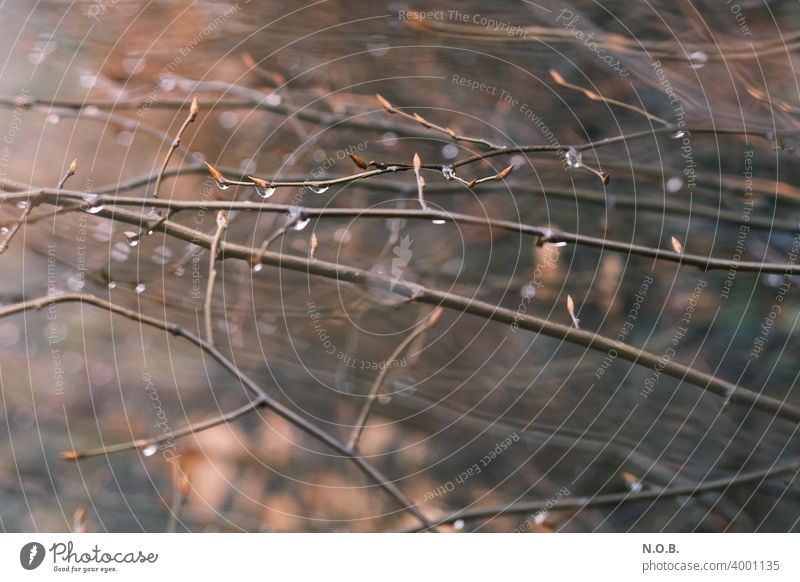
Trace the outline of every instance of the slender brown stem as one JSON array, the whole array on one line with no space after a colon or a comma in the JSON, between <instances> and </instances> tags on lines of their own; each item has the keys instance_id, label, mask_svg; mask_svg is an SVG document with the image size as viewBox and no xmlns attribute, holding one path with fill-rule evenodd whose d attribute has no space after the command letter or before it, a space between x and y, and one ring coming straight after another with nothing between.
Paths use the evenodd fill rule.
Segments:
<instances>
[{"instance_id":1,"label":"slender brown stem","mask_svg":"<svg viewBox=\"0 0 800 582\"><path fill-rule=\"evenodd\" d=\"M196 120L199 112L199 107L197 99L193 98L190 107L190 111L187 117L182 124L171 144L164 159L157 177L153 193L153 198L158 198L163 177L172 156L176 149L180 146L182 137L188 126Z\"/></svg>"},{"instance_id":2,"label":"slender brown stem","mask_svg":"<svg viewBox=\"0 0 800 582\"><path fill-rule=\"evenodd\" d=\"M649 489L638 492L632 492L598 495L556 502L545 500L522 502L504 506L498 506L470 509L454 512L434 522L437 526L454 523L459 520L484 519L513 515L533 514L538 512L579 511L591 508L614 506L625 503L649 501L658 501L680 497L693 497L704 493L722 490L735 486L793 473L797 474L800 469L800 461L796 460L764 470L737 473L735 476L706 481L689 485ZM414 531L424 531L424 529L415 529Z\"/></svg>"},{"instance_id":3,"label":"slender brown stem","mask_svg":"<svg viewBox=\"0 0 800 582\"><path fill-rule=\"evenodd\" d=\"M670 360L665 362L661 356L597 334L511 310L471 298L429 288L402 280L397 280L375 273L337 263L295 256L266 250L256 257L253 248L223 241L220 245L220 256L224 259L237 259L249 262L256 259L263 264L358 285L372 285L411 301L445 307L549 336L602 352L616 350L618 357L642 366L653 368L658 367L662 373L691 384L728 400L730 404L741 404L800 424L800 408L784 401L757 393L730 382ZM166 221L158 229L171 236L209 249L214 239L189 227ZM99 215L131 224L147 223L145 216L119 208L104 208Z\"/></svg>"},{"instance_id":4,"label":"slender brown stem","mask_svg":"<svg viewBox=\"0 0 800 582\"><path fill-rule=\"evenodd\" d=\"M734 270L740 272L787 274L800 274L800 264L729 260L694 254L680 253L670 250L585 235L506 220L488 218L433 209L359 208L316 208L245 201L176 201L159 199L147 202L149 206L168 208L172 210L182 210L202 208L267 212L295 212L309 218L324 217L402 218L424 220L434 219L463 224L481 225L502 230L535 236L540 242L565 243L661 260L699 268L703 270ZM27 192L5 194L5 200L32 199L53 203L60 197L84 198L86 194L82 193L45 189L40 189ZM101 195L89 202L84 202L82 208L123 206L141 206L143 199L136 197L117 197ZM167 218L163 217L152 223L147 221L149 230L160 230ZM104 209L99 214L113 218L114 212L107 214Z\"/></svg>"},{"instance_id":5,"label":"slender brown stem","mask_svg":"<svg viewBox=\"0 0 800 582\"><path fill-rule=\"evenodd\" d=\"M209 258L209 269L206 293L204 307L204 316L206 340L210 343L213 343L213 326L212 315L213 293L217 275L216 262L218 259L219 250L222 239L228 224L228 219L225 210L220 210L217 215L217 228L211 243Z\"/></svg>"},{"instance_id":6,"label":"slender brown stem","mask_svg":"<svg viewBox=\"0 0 800 582\"><path fill-rule=\"evenodd\" d=\"M444 311L440 308L436 308L421 325L417 326L417 328L403 340L385 361L385 365L380 371L371 387L370 391L357 419L350 437L348 445L353 451L357 450L359 442L367 423L370 414L375 402L379 396L380 390L388 372L394 363L411 343L418 337L436 324Z\"/></svg>"},{"instance_id":7,"label":"slender brown stem","mask_svg":"<svg viewBox=\"0 0 800 582\"><path fill-rule=\"evenodd\" d=\"M399 488L368 461L352 451L343 443L285 406L272 397L214 345L180 326L115 304L90 294L76 293L64 293L39 298L6 306L0 308L0 318L16 314L43 309L52 304L74 302L90 305L164 331L188 341L206 353L231 374L251 393L258 405L268 408L316 440L324 444L351 461L371 480L391 497L406 511L412 514L426 527L433 527L417 507ZM65 460L79 460L78 453L72 451L61 454ZM206 248L210 248L211 241L209 240Z\"/></svg>"}]
</instances>

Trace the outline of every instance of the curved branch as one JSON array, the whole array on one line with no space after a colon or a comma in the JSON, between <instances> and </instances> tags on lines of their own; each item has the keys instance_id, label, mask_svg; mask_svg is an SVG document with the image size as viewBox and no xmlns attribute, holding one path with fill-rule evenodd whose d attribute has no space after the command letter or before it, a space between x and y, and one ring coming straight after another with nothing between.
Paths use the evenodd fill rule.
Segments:
<instances>
[{"instance_id":1,"label":"curved branch","mask_svg":"<svg viewBox=\"0 0 800 582\"><path fill-rule=\"evenodd\" d=\"M800 461L796 460L764 470L739 473L735 476L702 482L697 484L644 490L637 493L631 492L584 497L555 503L551 500L542 500L523 502L505 506L498 506L470 509L454 512L434 522L438 526L453 523L458 520L479 519L489 519L502 516L528 514L546 511L579 511L584 509L609 506L638 501L656 501L684 496L691 497L709 492L723 490L729 487L762 480L800 471ZM424 529L415 529L414 531L424 531Z\"/></svg>"},{"instance_id":2,"label":"curved branch","mask_svg":"<svg viewBox=\"0 0 800 582\"><path fill-rule=\"evenodd\" d=\"M620 358L645 367L658 367L665 374L722 397L726 405L741 404L800 424L800 408L781 400L754 392L734 383L671 361L665 362L661 356L594 333L514 311L467 297L428 288L403 280L395 280L379 274L339 264L266 250L255 256L257 249L224 241L219 245L220 257L224 259L237 259L282 268L344 282L360 285L368 284L411 301L445 307L501 323L514 324L521 328L602 352L616 350ZM176 238L210 249L214 238L177 223L167 221L157 226L158 230ZM139 225L147 224L148 219L143 215L117 208L108 209L104 208L97 215Z\"/></svg>"},{"instance_id":3,"label":"curved branch","mask_svg":"<svg viewBox=\"0 0 800 582\"><path fill-rule=\"evenodd\" d=\"M379 487L385 491L406 511L410 512L427 528L431 527L435 528L405 494L368 461L348 448L345 444L308 421L276 400L241 370L213 344L181 327L112 303L89 294L75 293L66 293L57 295L43 297L0 308L0 318L29 311L38 310L55 303L77 302L97 307L149 326L166 331L174 336L183 338L196 346L206 353L241 382L244 387L255 397L251 404L255 407L265 407L271 410L313 438L354 462L361 471ZM77 453L67 454L61 457L71 461L80 458Z\"/></svg>"}]
</instances>

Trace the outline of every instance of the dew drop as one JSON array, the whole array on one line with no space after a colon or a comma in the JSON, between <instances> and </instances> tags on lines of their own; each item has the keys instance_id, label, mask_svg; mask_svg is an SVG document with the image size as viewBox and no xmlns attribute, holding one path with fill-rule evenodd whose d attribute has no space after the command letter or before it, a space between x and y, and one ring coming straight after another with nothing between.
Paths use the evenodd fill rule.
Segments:
<instances>
[{"instance_id":1,"label":"dew drop","mask_svg":"<svg viewBox=\"0 0 800 582\"><path fill-rule=\"evenodd\" d=\"M442 149L442 154L445 158L450 159L454 159L458 156L459 150L458 146L451 144L446 144Z\"/></svg>"},{"instance_id":2,"label":"dew drop","mask_svg":"<svg viewBox=\"0 0 800 582\"><path fill-rule=\"evenodd\" d=\"M453 524L454 529L458 530L462 530L464 528L465 524L464 520L459 519L459 520L454 521Z\"/></svg>"},{"instance_id":3,"label":"dew drop","mask_svg":"<svg viewBox=\"0 0 800 582\"><path fill-rule=\"evenodd\" d=\"M5 227L0 227L0 235L4 235L8 234L9 230L9 228L4 226Z\"/></svg>"},{"instance_id":4,"label":"dew drop","mask_svg":"<svg viewBox=\"0 0 800 582\"><path fill-rule=\"evenodd\" d=\"M226 190L230 188L230 185L223 182L216 182L217 186L220 190Z\"/></svg>"},{"instance_id":5,"label":"dew drop","mask_svg":"<svg viewBox=\"0 0 800 582\"><path fill-rule=\"evenodd\" d=\"M252 267L252 272L257 273L263 270L263 264L261 263L255 263Z\"/></svg>"},{"instance_id":6,"label":"dew drop","mask_svg":"<svg viewBox=\"0 0 800 582\"><path fill-rule=\"evenodd\" d=\"M395 146L398 142L398 136L393 132L387 132L382 135L381 140L384 145L390 147Z\"/></svg>"},{"instance_id":7,"label":"dew drop","mask_svg":"<svg viewBox=\"0 0 800 582\"><path fill-rule=\"evenodd\" d=\"M276 189L275 187L266 187L256 186L255 189L258 195L264 199L269 198L275 193Z\"/></svg>"},{"instance_id":8,"label":"dew drop","mask_svg":"<svg viewBox=\"0 0 800 582\"><path fill-rule=\"evenodd\" d=\"M122 262L126 261L129 257L130 253L129 245L122 241L120 241L115 244L111 250L110 256L114 261L118 262Z\"/></svg>"},{"instance_id":9,"label":"dew drop","mask_svg":"<svg viewBox=\"0 0 800 582\"><path fill-rule=\"evenodd\" d=\"M444 177L447 181L451 181L456 178L456 173L453 165L450 164L442 166L442 173Z\"/></svg>"},{"instance_id":10,"label":"dew drop","mask_svg":"<svg viewBox=\"0 0 800 582\"><path fill-rule=\"evenodd\" d=\"M223 128L230 129L236 126L238 122L238 116L235 112L229 111L221 113L218 119L219 123Z\"/></svg>"},{"instance_id":11,"label":"dew drop","mask_svg":"<svg viewBox=\"0 0 800 582\"><path fill-rule=\"evenodd\" d=\"M672 134L671 137L674 139L680 139L686 136L686 133L683 129Z\"/></svg>"},{"instance_id":12,"label":"dew drop","mask_svg":"<svg viewBox=\"0 0 800 582\"><path fill-rule=\"evenodd\" d=\"M108 289L111 290L115 289L117 284L116 283L114 280L108 282Z\"/></svg>"},{"instance_id":13,"label":"dew drop","mask_svg":"<svg viewBox=\"0 0 800 582\"><path fill-rule=\"evenodd\" d=\"M26 201L18 201L16 204L17 207L21 209L25 209L28 208L29 203Z\"/></svg>"},{"instance_id":14,"label":"dew drop","mask_svg":"<svg viewBox=\"0 0 800 582\"><path fill-rule=\"evenodd\" d=\"M140 294L144 292L146 288L146 285L143 283L138 283L135 288L135 292L138 294Z\"/></svg>"},{"instance_id":15,"label":"dew drop","mask_svg":"<svg viewBox=\"0 0 800 582\"><path fill-rule=\"evenodd\" d=\"M434 219L433 221L432 219L432 224L441 225L446 223L446 220L442 219Z\"/></svg>"},{"instance_id":16,"label":"dew drop","mask_svg":"<svg viewBox=\"0 0 800 582\"><path fill-rule=\"evenodd\" d=\"M293 230L300 231L302 231L309 224L310 220L310 218L303 218L305 219L300 219L295 222L292 226Z\"/></svg>"},{"instance_id":17,"label":"dew drop","mask_svg":"<svg viewBox=\"0 0 800 582\"><path fill-rule=\"evenodd\" d=\"M172 250L166 246L162 245L156 248L155 248L151 257L152 262L158 265L163 265L167 264L172 256Z\"/></svg>"},{"instance_id":18,"label":"dew drop","mask_svg":"<svg viewBox=\"0 0 800 582\"><path fill-rule=\"evenodd\" d=\"M84 88L90 88L94 87L97 81L97 77L93 75L84 74L79 77L79 81L80 85Z\"/></svg>"},{"instance_id":19,"label":"dew drop","mask_svg":"<svg viewBox=\"0 0 800 582\"><path fill-rule=\"evenodd\" d=\"M126 231L123 233L126 239L127 243L130 247L135 247L139 244L140 238L137 232L130 231Z\"/></svg>"},{"instance_id":20,"label":"dew drop","mask_svg":"<svg viewBox=\"0 0 800 582\"><path fill-rule=\"evenodd\" d=\"M158 450L158 449L157 445L153 444L149 445L142 449L142 454L147 457L153 456Z\"/></svg>"},{"instance_id":21,"label":"dew drop","mask_svg":"<svg viewBox=\"0 0 800 582\"><path fill-rule=\"evenodd\" d=\"M565 157L567 164L570 168L575 169L582 167L583 164L582 159L582 153L574 147L570 147L566 152Z\"/></svg>"},{"instance_id":22,"label":"dew drop","mask_svg":"<svg viewBox=\"0 0 800 582\"><path fill-rule=\"evenodd\" d=\"M47 123L54 125L59 123L61 119L61 118L58 114L52 113L48 115L46 119Z\"/></svg>"},{"instance_id":23,"label":"dew drop","mask_svg":"<svg viewBox=\"0 0 800 582\"><path fill-rule=\"evenodd\" d=\"M101 212L104 208L104 206L102 205L96 205L94 206L90 206L90 207L86 209L86 212L90 214L97 214Z\"/></svg>"},{"instance_id":24,"label":"dew drop","mask_svg":"<svg viewBox=\"0 0 800 582\"><path fill-rule=\"evenodd\" d=\"M392 400L391 396L385 394L381 394L378 398L378 402L383 405L389 404Z\"/></svg>"},{"instance_id":25,"label":"dew drop","mask_svg":"<svg viewBox=\"0 0 800 582\"><path fill-rule=\"evenodd\" d=\"M682 188L683 184L683 180L680 176L675 176L670 178L667 182L666 187L668 192L673 193L678 192Z\"/></svg>"},{"instance_id":26,"label":"dew drop","mask_svg":"<svg viewBox=\"0 0 800 582\"><path fill-rule=\"evenodd\" d=\"M705 65L708 60L708 56L705 52L697 51L690 54L689 58L692 68L696 69L701 68Z\"/></svg>"},{"instance_id":27,"label":"dew drop","mask_svg":"<svg viewBox=\"0 0 800 582\"><path fill-rule=\"evenodd\" d=\"M173 270L173 274L178 277L180 277L184 275L185 274L185 270L183 266L181 265L176 265Z\"/></svg>"},{"instance_id":28,"label":"dew drop","mask_svg":"<svg viewBox=\"0 0 800 582\"><path fill-rule=\"evenodd\" d=\"M313 193L318 194L322 194L328 191L329 187L330 186L321 186L309 185L308 187Z\"/></svg>"}]
</instances>

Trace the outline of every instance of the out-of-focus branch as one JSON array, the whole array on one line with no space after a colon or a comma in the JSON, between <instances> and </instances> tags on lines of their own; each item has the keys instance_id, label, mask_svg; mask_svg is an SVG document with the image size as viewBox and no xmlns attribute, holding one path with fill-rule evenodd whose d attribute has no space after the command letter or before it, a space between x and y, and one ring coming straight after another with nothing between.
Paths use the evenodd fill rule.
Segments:
<instances>
[{"instance_id":1,"label":"out-of-focus branch","mask_svg":"<svg viewBox=\"0 0 800 582\"><path fill-rule=\"evenodd\" d=\"M667 500L677 497L693 497L708 492L724 490L736 486L794 473L800 472L800 461L794 461L774 466L764 470L738 473L731 477L706 481L694 484L643 490L638 492L598 495L556 502L545 500L522 502L509 505L469 509L452 513L436 521L436 526L454 523L459 520L488 519L512 515L534 514L538 512L577 511L592 508L615 506L621 504L634 502ZM416 529L412 531L424 531L424 529Z\"/></svg>"},{"instance_id":2,"label":"out-of-focus branch","mask_svg":"<svg viewBox=\"0 0 800 582\"><path fill-rule=\"evenodd\" d=\"M410 499L405 496L399 488L367 460L353 452L343 443L274 399L246 374L214 345L180 326L112 303L93 295L80 293L64 293L40 298L10 305L0 308L0 318L24 312L39 310L52 304L59 303L76 302L97 307L149 326L166 331L172 335L183 338L196 346L211 357L226 370L239 380L242 384L254 397L253 402L271 410L313 438L326 445L351 461L370 479L378 486L385 491L405 510L411 513L426 527L433 527ZM78 452L70 451L61 455L66 460L79 460ZM166 227L170 224L166 223L162 226Z\"/></svg>"},{"instance_id":3,"label":"out-of-focus branch","mask_svg":"<svg viewBox=\"0 0 800 582\"><path fill-rule=\"evenodd\" d=\"M250 261L257 259L259 263L358 285L372 285L411 301L446 307L505 324L515 324L520 328L539 333L602 352L616 350L620 358L645 367L659 367L662 373L686 382L722 397L727 403L747 406L800 424L800 408L785 401L759 394L728 381L672 361L667 361L661 356L600 335L543 319L456 294L432 289L402 280L397 280L375 273L337 263L295 256L266 250L256 256L257 249L223 241L220 245L220 258ZM176 223L168 221L158 226L158 230L176 238L210 249L213 237ZM147 224L148 219L143 215L118 208L104 208L96 214L131 224Z\"/></svg>"}]
</instances>

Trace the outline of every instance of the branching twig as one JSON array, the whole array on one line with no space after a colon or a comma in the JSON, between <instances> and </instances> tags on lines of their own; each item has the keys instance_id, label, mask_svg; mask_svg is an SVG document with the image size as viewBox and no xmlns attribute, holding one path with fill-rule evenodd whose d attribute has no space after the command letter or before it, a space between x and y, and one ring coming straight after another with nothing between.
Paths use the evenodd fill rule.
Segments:
<instances>
[{"instance_id":1,"label":"branching twig","mask_svg":"<svg viewBox=\"0 0 800 582\"><path fill-rule=\"evenodd\" d=\"M50 304L76 302L97 307L149 326L160 329L189 341L211 357L226 370L240 381L243 387L253 395L253 407L262 406L271 410L316 440L326 445L351 461L371 480L393 498L406 511L410 512L426 527L432 526L411 500L407 498L393 482L388 480L381 472L364 458L354 453L343 443L285 406L272 397L214 345L178 325L155 318L118 305L89 294L77 293L64 293L31 300L6 306L0 308L0 318L16 314L43 309ZM66 460L77 460L81 458L77 452L69 451L61 455ZM171 223L165 223L162 228L168 228Z\"/></svg>"},{"instance_id":2,"label":"branching twig","mask_svg":"<svg viewBox=\"0 0 800 582\"><path fill-rule=\"evenodd\" d=\"M158 199L160 191L160 187L166 170L170 160L175 150L180 146L182 136L188 126L196 120L199 112L199 107L197 99L193 98L190 106L190 110L189 114L179 129L174 138L164 159L157 177L152 197Z\"/></svg>"},{"instance_id":3,"label":"branching twig","mask_svg":"<svg viewBox=\"0 0 800 582\"><path fill-rule=\"evenodd\" d=\"M665 362L661 356L585 330L581 330L470 298L429 288L402 280L398 280L345 265L265 250L258 258L261 263L321 277L357 284L370 284L414 302L439 305L505 324L516 323L518 327L603 352L616 350L620 358L647 367L658 367L665 374L689 383L726 399L732 404L741 404L800 424L800 408L781 400L756 393L733 383L671 361ZM158 229L169 235L209 249L214 239L189 227L166 221ZM254 259L254 248L223 241L220 245L221 257L250 261ZM97 214L132 224L146 223L148 219L140 214L117 208L104 208Z\"/></svg>"},{"instance_id":4,"label":"branching twig","mask_svg":"<svg viewBox=\"0 0 800 582\"><path fill-rule=\"evenodd\" d=\"M734 270L742 272L785 274L800 274L800 264L747 261L737 261L677 252L670 250L553 229L543 226L530 225L507 220L488 218L430 208L426 210L385 208L318 208L244 201L206 201L166 200L148 200L148 206L168 208L174 210L188 210L202 208L208 210L229 210L288 213L293 212L305 218L346 217L399 218L426 220L434 219L463 224L480 225L535 237L542 243L565 243L677 263L706 270ZM83 199L87 194L76 192L39 189L20 193L9 193L3 196L6 200L29 199L53 203L59 198ZM82 202L82 209L121 206L141 206L143 199L138 197L117 197L100 195L88 202ZM146 220L149 230L161 229L164 218L152 223ZM109 214L99 213L113 218L113 213Z\"/></svg>"}]
</instances>

